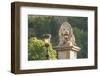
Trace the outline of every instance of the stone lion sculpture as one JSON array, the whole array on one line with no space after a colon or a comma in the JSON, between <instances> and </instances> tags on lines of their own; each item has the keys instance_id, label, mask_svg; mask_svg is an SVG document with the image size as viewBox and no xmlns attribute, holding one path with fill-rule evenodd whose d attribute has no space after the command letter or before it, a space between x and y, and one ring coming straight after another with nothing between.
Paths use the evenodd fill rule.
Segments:
<instances>
[{"instance_id":1,"label":"stone lion sculpture","mask_svg":"<svg viewBox=\"0 0 100 76\"><path fill-rule=\"evenodd\" d=\"M76 45L75 40L75 39L71 25L67 22L64 22L61 26L59 30L59 46L63 46L67 47Z\"/></svg>"}]
</instances>

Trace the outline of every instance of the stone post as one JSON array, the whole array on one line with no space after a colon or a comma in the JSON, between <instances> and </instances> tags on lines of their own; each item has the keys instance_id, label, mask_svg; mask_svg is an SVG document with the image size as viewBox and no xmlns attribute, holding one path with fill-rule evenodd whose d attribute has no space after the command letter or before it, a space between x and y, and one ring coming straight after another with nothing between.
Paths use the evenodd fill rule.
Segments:
<instances>
[{"instance_id":1,"label":"stone post","mask_svg":"<svg viewBox=\"0 0 100 76\"><path fill-rule=\"evenodd\" d=\"M58 46L54 48L56 50L58 55L58 59L77 59L77 52L81 51L80 50L80 48L76 46L68 47Z\"/></svg>"}]
</instances>

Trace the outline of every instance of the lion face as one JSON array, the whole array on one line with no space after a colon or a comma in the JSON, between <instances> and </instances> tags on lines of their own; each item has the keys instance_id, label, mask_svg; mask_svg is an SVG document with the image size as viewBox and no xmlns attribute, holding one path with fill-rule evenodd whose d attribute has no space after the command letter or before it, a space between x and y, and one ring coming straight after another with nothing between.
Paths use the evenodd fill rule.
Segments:
<instances>
[{"instance_id":1,"label":"lion face","mask_svg":"<svg viewBox=\"0 0 100 76\"><path fill-rule=\"evenodd\" d=\"M69 31L64 28L62 32L62 37L63 35L64 39L68 40L69 36Z\"/></svg>"}]
</instances>

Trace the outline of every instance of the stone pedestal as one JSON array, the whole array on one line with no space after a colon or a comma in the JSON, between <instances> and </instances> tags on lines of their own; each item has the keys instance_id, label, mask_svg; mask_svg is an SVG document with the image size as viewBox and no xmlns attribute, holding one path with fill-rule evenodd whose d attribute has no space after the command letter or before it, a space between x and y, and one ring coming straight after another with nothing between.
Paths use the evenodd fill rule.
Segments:
<instances>
[{"instance_id":1,"label":"stone pedestal","mask_svg":"<svg viewBox=\"0 0 100 76\"><path fill-rule=\"evenodd\" d=\"M77 52L80 51L80 48L76 46L65 47L61 46L58 46L54 48L57 52L58 56L57 54L58 58L59 59L77 59Z\"/></svg>"}]
</instances>

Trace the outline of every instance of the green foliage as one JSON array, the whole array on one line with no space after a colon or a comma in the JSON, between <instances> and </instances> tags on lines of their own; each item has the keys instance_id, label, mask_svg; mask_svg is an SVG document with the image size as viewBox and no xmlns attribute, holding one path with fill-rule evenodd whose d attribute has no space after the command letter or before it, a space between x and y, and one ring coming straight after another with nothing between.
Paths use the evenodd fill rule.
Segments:
<instances>
[{"instance_id":1,"label":"green foliage","mask_svg":"<svg viewBox=\"0 0 100 76\"><path fill-rule=\"evenodd\" d=\"M55 50L54 51L51 44L50 43L48 49L49 59L54 60L57 58L57 54Z\"/></svg>"},{"instance_id":2,"label":"green foliage","mask_svg":"<svg viewBox=\"0 0 100 76\"><path fill-rule=\"evenodd\" d=\"M80 28L75 27L73 28L76 39L77 47L78 45L81 49L79 53L78 51L78 58L87 58L88 57L88 53L87 50L88 52L87 45L88 47L87 42L87 32L79 29Z\"/></svg>"},{"instance_id":3,"label":"green foliage","mask_svg":"<svg viewBox=\"0 0 100 76\"><path fill-rule=\"evenodd\" d=\"M75 36L77 45L78 46L81 48L80 52L78 52L78 56L76 57L81 58L87 58L88 56L88 43L87 45L88 41L88 38L87 40L88 32L87 34L88 28L88 24L87 26L88 22L87 24L88 18L86 17L68 17L68 22L72 25Z\"/></svg>"},{"instance_id":4,"label":"green foliage","mask_svg":"<svg viewBox=\"0 0 100 76\"><path fill-rule=\"evenodd\" d=\"M28 23L29 27L28 25L29 30L31 27L34 31L34 36L38 38L40 38L44 35L42 34L51 34L52 35L51 40L52 45L57 45L58 43L59 42L55 40L58 40L58 30L57 26L58 28L56 20L55 21L54 16L43 16L45 17L37 16L28 16ZM29 33L29 37L32 37L30 35Z\"/></svg>"},{"instance_id":5,"label":"green foliage","mask_svg":"<svg viewBox=\"0 0 100 76\"><path fill-rule=\"evenodd\" d=\"M44 54L46 54L46 50L44 41L38 39L34 37L32 38L30 38L28 42L28 60L45 60L46 59L46 55ZM56 51L52 49L52 45L50 43L50 46L48 48L48 52L50 59L56 59Z\"/></svg>"},{"instance_id":6,"label":"green foliage","mask_svg":"<svg viewBox=\"0 0 100 76\"><path fill-rule=\"evenodd\" d=\"M87 24L88 19L87 21L88 18L86 17L68 17L68 22L72 25L70 26L75 27L82 30L87 31L87 27L88 29Z\"/></svg>"},{"instance_id":7,"label":"green foliage","mask_svg":"<svg viewBox=\"0 0 100 76\"><path fill-rule=\"evenodd\" d=\"M28 55L29 60L39 60L42 59L40 60L46 59L45 55L43 54L45 54L45 50L44 45L45 45L43 41L41 40L39 40L35 38L31 38L30 40L29 38L28 45L28 49L29 55L28 53L29 57Z\"/></svg>"}]
</instances>

